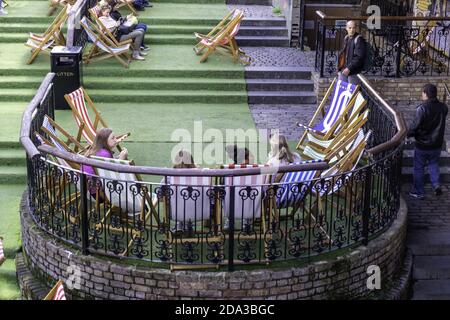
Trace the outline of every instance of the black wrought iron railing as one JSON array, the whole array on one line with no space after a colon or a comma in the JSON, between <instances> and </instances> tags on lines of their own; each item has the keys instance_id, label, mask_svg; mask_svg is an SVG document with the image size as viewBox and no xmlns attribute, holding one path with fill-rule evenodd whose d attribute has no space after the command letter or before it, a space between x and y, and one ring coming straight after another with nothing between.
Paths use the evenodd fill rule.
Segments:
<instances>
[{"instance_id":1,"label":"black wrought iron railing","mask_svg":"<svg viewBox=\"0 0 450 320\"><path fill-rule=\"evenodd\" d=\"M382 29L369 29L366 23L369 17L335 17L327 16L318 10L316 54L315 68L321 77L336 76L338 69L338 58L344 44L344 39L347 33L344 25L336 25L336 21L356 20L358 24L358 31L364 38L367 44L369 65L363 73L371 76L394 77L435 76L450 76L450 18L440 17L425 18L411 17L381 17ZM387 21L390 24L382 24Z\"/></svg>"},{"instance_id":2,"label":"black wrought iron railing","mask_svg":"<svg viewBox=\"0 0 450 320\"><path fill-rule=\"evenodd\" d=\"M360 149L338 166L330 166L322 162L278 167L277 171L267 166L237 169L180 169L147 167L110 163L59 150L49 145L38 145L33 137L35 131L46 137L40 128L44 114L53 115L51 73L46 78L24 114L21 133L21 141L27 152L29 209L35 223L53 237L80 249L83 254L94 254L164 263L183 268L199 268L225 266L230 270L241 264L269 263L306 258L360 244L365 244L382 232L395 220L400 203L400 181L403 137L406 130L401 114L392 109L378 94L363 76L361 79L371 115L365 131L373 130L372 138ZM96 174L92 175L76 169L73 164L96 167ZM286 176L297 172L305 177L286 180Z\"/></svg>"}]
</instances>

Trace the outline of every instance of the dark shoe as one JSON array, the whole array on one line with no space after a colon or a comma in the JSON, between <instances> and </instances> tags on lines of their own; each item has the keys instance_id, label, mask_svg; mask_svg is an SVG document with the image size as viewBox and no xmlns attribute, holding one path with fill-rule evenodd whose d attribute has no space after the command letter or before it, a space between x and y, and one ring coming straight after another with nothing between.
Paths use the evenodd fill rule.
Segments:
<instances>
[{"instance_id":1,"label":"dark shoe","mask_svg":"<svg viewBox=\"0 0 450 320\"><path fill-rule=\"evenodd\" d=\"M140 47L141 51L142 51L146 52L150 50L150 47L145 45Z\"/></svg>"},{"instance_id":2,"label":"dark shoe","mask_svg":"<svg viewBox=\"0 0 450 320\"><path fill-rule=\"evenodd\" d=\"M146 7L152 7L154 6L150 3L147 3L143 5Z\"/></svg>"},{"instance_id":3,"label":"dark shoe","mask_svg":"<svg viewBox=\"0 0 450 320\"><path fill-rule=\"evenodd\" d=\"M422 194L421 194L414 192L410 192L409 195L414 198L421 200L422 200L426 197Z\"/></svg>"},{"instance_id":4,"label":"dark shoe","mask_svg":"<svg viewBox=\"0 0 450 320\"><path fill-rule=\"evenodd\" d=\"M434 192L436 196L441 196L443 193L441 188L439 187L438 187L434 189Z\"/></svg>"}]
</instances>

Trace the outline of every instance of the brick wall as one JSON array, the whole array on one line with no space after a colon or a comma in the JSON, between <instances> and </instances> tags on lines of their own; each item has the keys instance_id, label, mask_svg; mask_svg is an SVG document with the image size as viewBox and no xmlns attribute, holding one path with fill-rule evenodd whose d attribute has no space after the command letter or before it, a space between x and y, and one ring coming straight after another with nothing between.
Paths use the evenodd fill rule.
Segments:
<instances>
[{"instance_id":1,"label":"brick wall","mask_svg":"<svg viewBox=\"0 0 450 320\"><path fill-rule=\"evenodd\" d=\"M412 104L414 105L420 103L422 89L425 84L430 83L435 84L438 88L438 95L440 99L444 96L444 83L450 83L450 77L424 77L402 78L393 78L371 77L367 77L377 91L383 94L383 97L390 103L395 105L398 104ZM333 78L320 78L319 73L317 72L312 72L312 79L314 82L314 90L318 97L318 101L321 101L326 91L332 83Z\"/></svg>"},{"instance_id":2,"label":"brick wall","mask_svg":"<svg viewBox=\"0 0 450 320\"><path fill-rule=\"evenodd\" d=\"M83 256L76 250L56 241L36 226L30 215L24 194L21 207L21 218L23 250L28 269L49 287L59 279L68 279L67 269L69 265L75 265L82 271L81 290L67 290L67 297L74 299L227 299L325 299L362 297L370 293L366 286L368 276L366 272L368 266L377 265L381 268L382 288L386 289L400 270L405 248L407 207L403 200L398 217L390 228L378 238L371 241L367 247L359 247L347 254L328 260L312 263L304 267L281 269L264 268L252 271L221 272L199 271L171 271L166 269L146 268L121 264L92 256Z\"/></svg>"}]
</instances>

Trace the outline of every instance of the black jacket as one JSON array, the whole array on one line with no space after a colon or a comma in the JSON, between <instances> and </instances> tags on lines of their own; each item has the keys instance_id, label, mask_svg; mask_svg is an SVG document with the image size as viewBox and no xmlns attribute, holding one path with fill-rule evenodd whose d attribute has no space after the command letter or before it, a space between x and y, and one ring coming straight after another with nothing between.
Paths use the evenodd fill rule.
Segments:
<instances>
[{"instance_id":1,"label":"black jacket","mask_svg":"<svg viewBox=\"0 0 450 320\"><path fill-rule=\"evenodd\" d=\"M416 146L418 149L427 150L440 149L442 146L444 141L445 125L448 112L448 108L446 104L442 103L437 99L429 99L417 107L415 118L408 132L408 137L414 137L416 141Z\"/></svg>"},{"instance_id":2,"label":"black jacket","mask_svg":"<svg viewBox=\"0 0 450 320\"><path fill-rule=\"evenodd\" d=\"M347 35L344 39L344 45L343 49L341 53L345 54L345 67L343 68L348 68L350 71L349 75L355 75L361 73L363 70L365 63L367 51L365 39L361 36L358 37L359 33L355 33L355 35L351 38ZM355 44L355 40L357 36L358 38L356 41L356 46Z\"/></svg>"}]
</instances>

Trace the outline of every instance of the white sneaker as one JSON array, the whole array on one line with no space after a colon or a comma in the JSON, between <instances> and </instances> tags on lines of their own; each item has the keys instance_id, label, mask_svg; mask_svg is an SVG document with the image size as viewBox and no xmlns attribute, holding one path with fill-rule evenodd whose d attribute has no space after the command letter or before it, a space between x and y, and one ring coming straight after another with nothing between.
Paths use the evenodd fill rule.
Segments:
<instances>
[{"instance_id":1,"label":"white sneaker","mask_svg":"<svg viewBox=\"0 0 450 320\"><path fill-rule=\"evenodd\" d=\"M138 54L142 56L147 56L148 54L148 52L144 52L142 51Z\"/></svg>"},{"instance_id":2,"label":"white sneaker","mask_svg":"<svg viewBox=\"0 0 450 320\"><path fill-rule=\"evenodd\" d=\"M143 57L138 53L133 53L132 58L134 60L138 60L142 61L146 59Z\"/></svg>"}]
</instances>

